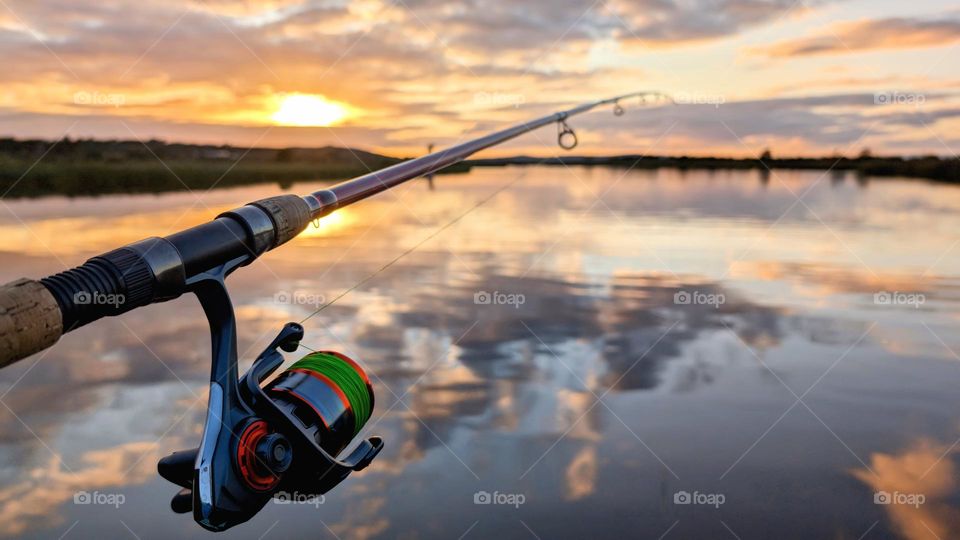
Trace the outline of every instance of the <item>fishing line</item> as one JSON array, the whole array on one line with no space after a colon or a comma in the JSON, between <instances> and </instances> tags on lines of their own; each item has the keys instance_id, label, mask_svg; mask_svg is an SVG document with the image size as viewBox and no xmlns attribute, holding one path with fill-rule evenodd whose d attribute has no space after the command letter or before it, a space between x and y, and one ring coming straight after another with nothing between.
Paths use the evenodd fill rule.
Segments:
<instances>
[{"instance_id":1,"label":"fishing line","mask_svg":"<svg viewBox=\"0 0 960 540\"><path fill-rule=\"evenodd\" d=\"M435 231L393 259L382 266L377 270L338 295L329 302L317 309L298 323L302 324L332 305L351 292L374 278L392 266L427 242L458 222L472 212L489 201L496 196L507 189L526 176L525 173L506 183L478 202L464 212ZM541 160L536 164L541 164L546 160Z\"/></svg>"}]
</instances>

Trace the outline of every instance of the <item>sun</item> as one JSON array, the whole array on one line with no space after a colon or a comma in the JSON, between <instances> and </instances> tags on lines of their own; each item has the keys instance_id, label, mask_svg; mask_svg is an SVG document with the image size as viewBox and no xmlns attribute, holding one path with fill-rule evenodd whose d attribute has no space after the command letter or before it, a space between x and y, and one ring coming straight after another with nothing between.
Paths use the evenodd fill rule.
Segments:
<instances>
[{"instance_id":1,"label":"sun","mask_svg":"<svg viewBox=\"0 0 960 540\"><path fill-rule=\"evenodd\" d=\"M279 98L279 105L276 111L270 118L279 125L287 126L322 127L333 125L341 121L349 115L349 110L347 106L341 103L329 100L321 95L296 93L283 96Z\"/></svg>"}]
</instances>

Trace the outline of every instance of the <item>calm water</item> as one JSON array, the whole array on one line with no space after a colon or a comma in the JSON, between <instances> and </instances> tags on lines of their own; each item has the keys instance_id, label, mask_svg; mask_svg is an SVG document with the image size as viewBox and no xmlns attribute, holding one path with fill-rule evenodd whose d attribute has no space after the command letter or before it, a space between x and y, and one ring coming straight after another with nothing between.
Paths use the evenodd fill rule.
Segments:
<instances>
[{"instance_id":1,"label":"calm water","mask_svg":"<svg viewBox=\"0 0 960 540\"><path fill-rule=\"evenodd\" d=\"M313 506L269 504L258 516L224 536L240 538L761 538L943 538L960 536L960 337L960 189L916 181L858 179L810 172L782 172L766 181L754 172L629 172L614 169L506 168L438 178L433 192L421 181L329 217L299 239L231 277L246 366L286 320L301 320L316 304L338 295L518 175L521 180L307 323L307 346L342 350L365 363L375 380L378 405L364 433L384 435L388 446L372 466ZM0 373L0 534L23 537L211 537L188 518L170 513L167 504L176 489L154 473L159 456L198 444L209 364L206 323L193 297L186 297L87 327L63 338L57 347ZM207 193L5 202L0 208L0 280L47 275L123 243L184 228L246 201L276 193L275 185ZM113 496L122 506L74 504L80 491ZM474 504L478 491L524 504ZM885 491L898 501L923 504L874 504ZM711 505L674 503L681 494Z\"/></svg>"}]
</instances>

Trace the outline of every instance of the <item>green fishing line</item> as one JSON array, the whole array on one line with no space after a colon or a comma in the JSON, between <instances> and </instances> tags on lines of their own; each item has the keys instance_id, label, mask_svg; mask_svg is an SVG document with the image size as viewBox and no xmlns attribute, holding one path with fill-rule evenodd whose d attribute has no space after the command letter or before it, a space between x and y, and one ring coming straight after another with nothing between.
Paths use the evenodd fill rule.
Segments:
<instances>
[{"instance_id":1,"label":"green fishing line","mask_svg":"<svg viewBox=\"0 0 960 540\"><path fill-rule=\"evenodd\" d=\"M343 391L353 411L355 422L354 436L358 433L369 418L372 412L371 396L367 384L363 378L351 364L329 353L315 352L306 356L292 365L289 369L305 369L319 373L327 377Z\"/></svg>"}]
</instances>

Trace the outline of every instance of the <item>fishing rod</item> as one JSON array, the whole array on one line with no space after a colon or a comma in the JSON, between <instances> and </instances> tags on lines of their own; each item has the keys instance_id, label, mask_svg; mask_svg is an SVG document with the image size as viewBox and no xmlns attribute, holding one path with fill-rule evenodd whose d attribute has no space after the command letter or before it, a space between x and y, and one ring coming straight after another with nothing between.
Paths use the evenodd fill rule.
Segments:
<instances>
[{"instance_id":1,"label":"fishing rod","mask_svg":"<svg viewBox=\"0 0 960 540\"><path fill-rule=\"evenodd\" d=\"M197 297L209 323L212 347L212 363L206 420L199 448L173 453L158 462L159 474L181 488L170 503L176 513L192 512L195 521L208 530L221 531L251 519L272 496L307 497L325 494L353 472L365 468L383 448L382 438L373 436L359 443L345 457L340 456L370 417L374 404L373 388L363 368L350 357L331 351L312 352L265 385L264 381L284 363L280 351L295 352L305 333L301 323L287 323L241 378L238 373L236 318L225 282L227 275L297 236L313 221L407 181L437 172L478 152L552 123L558 126L557 143L567 151L577 146L577 135L567 122L570 117L610 104L616 117L625 113L620 101L639 96L641 103L669 98L657 92L636 92L576 106L307 194L268 197L218 215L216 219L164 237L147 238L91 258L82 265L39 280L22 279L0 286L0 368L52 346L62 335L106 316L115 316L143 306L171 300L189 292Z\"/></svg>"}]
</instances>

